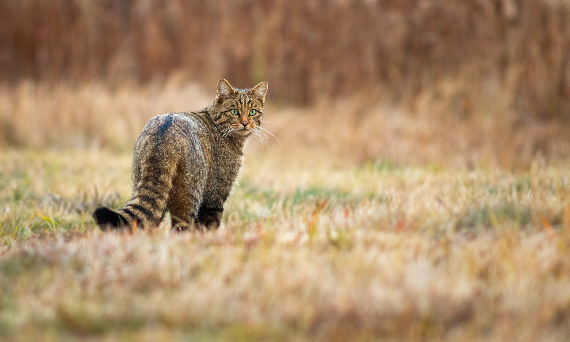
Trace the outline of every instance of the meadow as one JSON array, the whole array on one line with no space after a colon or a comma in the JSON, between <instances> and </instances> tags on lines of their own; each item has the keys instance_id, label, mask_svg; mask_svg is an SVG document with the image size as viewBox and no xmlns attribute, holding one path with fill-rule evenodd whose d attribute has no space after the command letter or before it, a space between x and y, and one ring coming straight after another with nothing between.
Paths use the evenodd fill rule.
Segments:
<instances>
[{"instance_id":1,"label":"meadow","mask_svg":"<svg viewBox=\"0 0 570 342\"><path fill-rule=\"evenodd\" d=\"M1 340L61 340L83 338L106 340L362 340L565 341L570 333L570 165L564 156L568 141L555 139L551 148L560 154L532 152L528 139L512 139L498 147L465 134L478 125L474 122L440 121L437 129L448 133L441 139L428 122L397 108L371 107L363 112L360 100L309 109L282 108L268 104L265 127L279 137L269 148L254 139L247 148L244 168L227 207L221 230L172 233L167 220L156 228L121 234L104 234L96 228L90 214L99 204L117 208L130 197L130 146L147 119L158 112L200 108L208 103L207 91L193 84L175 83L158 88L129 87L114 93L95 83L82 88L51 88L36 84L23 84L1 103L31 123L29 138L42 142L57 138L57 124L70 140L74 120L94 120L74 143L80 147L5 148L0 155L0 331ZM562 137L561 127L532 125L519 133L528 138L548 132ZM484 132L495 140L505 131L492 127ZM464 146L448 142L465 138ZM116 116L112 126L103 124Z\"/></svg>"},{"instance_id":2,"label":"meadow","mask_svg":"<svg viewBox=\"0 0 570 342\"><path fill-rule=\"evenodd\" d=\"M0 332L0 341L132 340L137 341L570 341L570 36L570 8L565 0L517 0L445 1L387 0L299 1L279 0L214 2L204 0L0 1ZM158 226L121 233L102 233L90 215L97 206L120 207L130 197L130 172L134 142L148 119L161 113L200 110L214 97L216 82L223 77L241 89L267 80L269 87L263 127L275 135L248 143L243 169L226 208L220 230L173 232L167 219Z\"/></svg>"}]
</instances>

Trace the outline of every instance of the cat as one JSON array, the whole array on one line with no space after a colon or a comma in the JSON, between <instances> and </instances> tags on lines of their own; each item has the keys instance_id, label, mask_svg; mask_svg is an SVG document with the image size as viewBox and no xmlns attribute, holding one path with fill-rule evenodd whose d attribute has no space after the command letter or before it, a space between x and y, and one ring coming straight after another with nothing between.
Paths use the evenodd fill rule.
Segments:
<instances>
[{"instance_id":1,"label":"cat","mask_svg":"<svg viewBox=\"0 0 570 342\"><path fill-rule=\"evenodd\" d=\"M135 145L132 169L132 196L122 209L115 211L105 207L98 208L94 211L93 216L101 230L118 229L131 226L136 222L137 226L151 227L159 224L168 210L176 227L202 226L209 229L219 227L224 209L224 204L229 195L243 161L243 152L246 140L254 134L263 141L267 140L260 127L262 121L265 98L268 88L267 82L262 82L250 89L234 89L226 79L218 81L216 98L204 109L197 112L171 113L156 116L149 121L143 129Z\"/></svg>"}]
</instances>

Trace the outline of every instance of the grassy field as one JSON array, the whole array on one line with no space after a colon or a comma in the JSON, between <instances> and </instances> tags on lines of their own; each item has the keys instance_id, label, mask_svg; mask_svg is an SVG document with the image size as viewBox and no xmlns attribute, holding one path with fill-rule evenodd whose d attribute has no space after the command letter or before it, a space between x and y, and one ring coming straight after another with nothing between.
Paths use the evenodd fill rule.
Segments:
<instances>
[{"instance_id":1,"label":"grassy field","mask_svg":"<svg viewBox=\"0 0 570 342\"><path fill-rule=\"evenodd\" d=\"M221 230L208 232L171 233L167 221L153 229L121 235L98 232L90 215L96 206L120 207L130 196L130 168L134 141L147 120L158 113L199 109L208 104L211 91L173 77L168 82L143 86L124 84L116 89L95 81L78 85L25 82L0 87L0 299L0 340L55 340L85 338L101 340L330 340L567 341L570 334L570 146L568 123L563 120L523 120L509 111L509 102L480 102L478 116L458 117L440 101L418 98L422 111L409 113L406 106L370 101L365 95L298 108L267 104L264 126L276 135L266 145L254 139L247 148L245 165L226 210Z\"/></svg>"},{"instance_id":2,"label":"grassy field","mask_svg":"<svg viewBox=\"0 0 570 342\"><path fill-rule=\"evenodd\" d=\"M570 341L570 68L569 1L563 0L401 1L286 1L126 0L0 1L0 146L0 341L122 340L145 341L399 341ZM266 80L269 84L263 127L276 134L264 142L254 140L247 146L245 165L226 208L221 230L172 233L167 220L158 227L121 234L99 232L90 215L100 204L119 209L130 196L130 167L134 142L146 122L156 114L204 109L214 96L216 82L223 77L240 89Z\"/></svg>"},{"instance_id":3,"label":"grassy field","mask_svg":"<svg viewBox=\"0 0 570 342\"><path fill-rule=\"evenodd\" d=\"M568 341L570 326L570 167L563 162L539 168L539 162L522 171L502 171L496 168L452 169L433 165L398 167L389 162L342 165L287 161L286 141L269 152L255 141L248 147L246 165L226 211L222 229L211 232L171 233L166 222L156 229L121 235L99 233L89 214L100 203L118 208L129 197L130 154L96 150L5 150L0 156L0 340L54 340L82 338L148 340L359 340Z\"/></svg>"}]
</instances>

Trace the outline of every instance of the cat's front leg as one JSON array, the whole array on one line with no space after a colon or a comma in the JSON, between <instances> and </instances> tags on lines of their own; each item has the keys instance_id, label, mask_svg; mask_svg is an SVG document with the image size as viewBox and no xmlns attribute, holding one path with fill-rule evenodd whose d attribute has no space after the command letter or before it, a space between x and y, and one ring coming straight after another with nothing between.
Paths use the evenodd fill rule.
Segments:
<instances>
[{"instance_id":1,"label":"cat's front leg","mask_svg":"<svg viewBox=\"0 0 570 342\"><path fill-rule=\"evenodd\" d=\"M223 206L219 207L204 207L200 208L198 217L198 221L199 225L203 226L208 229L217 229L220 225L223 214Z\"/></svg>"}]
</instances>

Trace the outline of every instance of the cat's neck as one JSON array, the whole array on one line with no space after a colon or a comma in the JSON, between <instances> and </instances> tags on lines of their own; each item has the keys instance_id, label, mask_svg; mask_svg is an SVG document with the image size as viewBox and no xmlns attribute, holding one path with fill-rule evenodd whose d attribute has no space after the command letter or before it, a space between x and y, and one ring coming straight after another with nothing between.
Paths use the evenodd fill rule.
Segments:
<instances>
[{"instance_id":1,"label":"cat's neck","mask_svg":"<svg viewBox=\"0 0 570 342\"><path fill-rule=\"evenodd\" d=\"M224 134L224 130L217 125L216 125L212 116L212 110L213 104L212 104L199 112L200 115L205 116L210 123L214 130L213 134L219 135L220 140L224 142L234 149L239 150L242 154L247 140L252 133L247 135L229 134Z\"/></svg>"}]
</instances>

